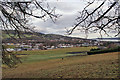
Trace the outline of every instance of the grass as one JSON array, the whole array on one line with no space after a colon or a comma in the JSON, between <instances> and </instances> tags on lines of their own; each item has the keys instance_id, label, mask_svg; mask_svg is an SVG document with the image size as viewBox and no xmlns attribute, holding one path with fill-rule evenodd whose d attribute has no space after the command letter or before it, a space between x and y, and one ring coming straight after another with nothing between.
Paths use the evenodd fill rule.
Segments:
<instances>
[{"instance_id":1,"label":"grass","mask_svg":"<svg viewBox=\"0 0 120 80\"><path fill-rule=\"evenodd\" d=\"M41 61L41 60L57 59L57 58L63 58L68 56L74 56L75 54L47 54L47 55L29 55L26 57L27 56L23 57L22 61L24 61L24 62L36 62L36 61ZM82 55L82 54L79 54L79 55ZM78 55L78 54L77 55ZM84 54L83 55L84 55Z\"/></svg>"},{"instance_id":2,"label":"grass","mask_svg":"<svg viewBox=\"0 0 120 80\"><path fill-rule=\"evenodd\" d=\"M101 54L85 56L81 57L82 56L67 57L63 59L63 60L59 58L57 59L52 59L38 62L30 63L24 63L16 68L11 69L7 68L8 69L3 69L3 78L62 78L60 77L65 78L117 78L118 74L118 54L120 53L110 53L108 54Z\"/></svg>"},{"instance_id":3,"label":"grass","mask_svg":"<svg viewBox=\"0 0 120 80\"><path fill-rule=\"evenodd\" d=\"M116 52L105 54L88 55L86 56L73 56L73 54L66 54L66 52L76 52L89 50L93 47L76 47L72 48L65 48L61 49L47 50L36 50L29 53L31 51L24 51L19 54L30 54L22 57L26 60L21 64L20 65L19 63L17 68L8 68L3 67L3 75L2 73L3 78L117 78L118 76L118 52ZM66 57L69 56L72 55L72 57ZM64 57L63 59L61 58ZM35 53L32 53L33 52Z\"/></svg>"},{"instance_id":4,"label":"grass","mask_svg":"<svg viewBox=\"0 0 120 80\"><path fill-rule=\"evenodd\" d=\"M16 35L12 34L7 35L9 34L4 34L3 32L2 37L4 39L13 37L16 38L20 38Z\"/></svg>"},{"instance_id":5,"label":"grass","mask_svg":"<svg viewBox=\"0 0 120 80\"><path fill-rule=\"evenodd\" d=\"M98 48L96 47L75 47L71 48L61 48L48 50L39 50L27 51L17 52L20 54L30 54L34 55L38 54L42 55L51 54L63 54L67 52L73 52L84 51L88 51L92 48Z\"/></svg>"},{"instance_id":6,"label":"grass","mask_svg":"<svg viewBox=\"0 0 120 80\"><path fill-rule=\"evenodd\" d=\"M2 34L2 37L3 39L6 39L6 38L11 38L11 36L15 38L19 38L18 35L10 34L9 35L4 33ZM21 35L21 38L27 37L28 39L29 37L36 36L36 35L29 35L29 34L24 34L24 35ZM10 36L9 35L10 35Z\"/></svg>"},{"instance_id":7,"label":"grass","mask_svg":"<svg viewBox=\"0 0 120 80\"><path fill-rule=\"evenodd\" d=\"M5 48L16 48L16 46L14 45L4 45Z\"/></svg>"},{"instance_id":8,"label":"grass","mask_svg":"<svg viewBox=\"0 0 120 80\"><path fill-rule=\"evenodd\" d=\"M22 61L25 62L32 62L44 60L54 59L67 57L68 56L82 55L86 55L86 53L74 54L65 54L68 52L77 52L84 51L88 51L92 48L94 47L75 47L73 48L64 48L60 49L46 50L42 50L28 51L19 52L18 54L30 54L28 55L27 55L23 57L22 56Z\"/></svg>"}]
</instances>

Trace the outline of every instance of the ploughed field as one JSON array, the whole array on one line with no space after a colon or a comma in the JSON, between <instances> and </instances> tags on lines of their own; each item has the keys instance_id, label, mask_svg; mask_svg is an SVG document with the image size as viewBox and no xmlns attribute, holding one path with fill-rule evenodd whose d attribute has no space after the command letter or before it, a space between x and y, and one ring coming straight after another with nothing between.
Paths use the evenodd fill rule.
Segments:
<instances>
[{"instance_id":1,"label":"ploughed field","mask_svg":"<svg viewBox=\"0 0 120 80\"><path fill-rule=\"evenodd\" d=\"M117 78L118 76L118 54L120 54L120 53L116 52L110 53L100 54L92 55L88 55L87 56L86 51L90 51L89 50L94 47L76 47L72 48L68 48L49 50L42 50L28 51L18 52L18 56L20 57L23 62L22 64L18 64L16 68L9 68L5 66L4 65L2 70L3 72L3 75L2 73L3 78Z\"/></svg>"}]
</instances>

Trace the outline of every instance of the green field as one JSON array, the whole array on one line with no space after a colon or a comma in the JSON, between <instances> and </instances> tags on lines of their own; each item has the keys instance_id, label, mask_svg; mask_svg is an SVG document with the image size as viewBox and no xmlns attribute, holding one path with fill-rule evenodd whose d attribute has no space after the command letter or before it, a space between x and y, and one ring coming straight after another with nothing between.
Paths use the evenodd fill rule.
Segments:
<instances>
[{"instance_id":1,"label":"green field","mask_svg":"<svg viewBox=\"0 0 120 80\"><path fill-rule=\"evenodd\" d=\"M22 61L25 62L32 62L44 60L53 59L61 58L73 56L80 55L80 56L85 55L88 53L83 53L85 52L78 54L70 54L67 52L77 52L88 51L92 48L97 48L95 47L76 47L72 48L64 48L60 49L46 50L41 50L29 51L25 51L19 52L17 53L22 55L23 53L24 57L22 57Z\"/></svg>"},{"instance_id":2,"label":"green field","mask_svg":"<svg viewBox=\"0 0 120 80\"><path fill-rule=\"evenodd\" d=\"M2 76L4 77L2 78L117 78L118 76L118 52L109 53L105 54L87 55L85 53L75 54L67 54L65 53L72 52L77 52L88 51L92 48L97 48L95 47L76 47L72 48L67 48L48 50L44 50L26 51L19 52L16 54L22 54L17 56L20 57L23 62L22 64L18 64L16 68L10 68L3 66L2 72L3 72ZM82 56L83 55L85 56Z\"/></svg>"},{"instance_id":3,"label":"green field","mask_svg":"<svg viewBox=\"0 0 120 80\"><path fill-rule=\"evenodd\" d=\"M3 40L4 39L14 37L15 38L19 38L18 35L10 34L9 35L4 33L2 35ZM27 37L28 38L33 36L37 36L35 35L31 35L25 34L20 36L22 37L20 38L26 38Z\"/></svg>"}]
</instances>

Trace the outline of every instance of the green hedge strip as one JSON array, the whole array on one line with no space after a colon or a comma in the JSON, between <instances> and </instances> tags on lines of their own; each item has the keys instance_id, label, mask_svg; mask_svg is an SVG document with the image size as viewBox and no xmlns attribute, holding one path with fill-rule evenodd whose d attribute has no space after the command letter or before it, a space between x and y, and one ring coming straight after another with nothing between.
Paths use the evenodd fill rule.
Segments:
<instances>
[{"instance_id":1,"label":"green hedge strip","mask_svg":"<svg viewBox=\"0 0 120 80\"><path fill-rule=\"evenodd\" d=\"M112 52L119 52L120 50L120 45L119 47L106 49L102 50L98 50L92 51L87 52L88 55L97 54L105 53Z\"/></svg>"}]
</instances>

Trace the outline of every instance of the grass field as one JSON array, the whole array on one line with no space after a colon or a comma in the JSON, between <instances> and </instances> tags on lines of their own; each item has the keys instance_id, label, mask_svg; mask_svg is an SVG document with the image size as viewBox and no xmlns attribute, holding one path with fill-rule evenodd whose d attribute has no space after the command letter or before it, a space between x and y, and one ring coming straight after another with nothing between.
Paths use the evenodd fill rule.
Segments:
<instances>
[{"instance_id":1,"label":"grass field","mask_svg":"<svg viewBox=\"0 0 120 80\"><path fill-rule=\"evenodd\" d=\"M24 54L24 57L22 57L22 61L25 62L34 62L44 60L54 59L67 57L71 56L80 55L86 55L86 53L74 54L66 54L69 52L77 52L88 51L92 48L97 48L95 47L75 47L73 48L65 48L59 49L45 50L41 50L27 51L20 52L17 54Z\"/></svg>"},{"instance_id":2,"label":"grass field","mask_svg":"<svg viewBox=\"0 0 120 80\"><path fill-rule=\"evenodd\" d=\"M74 48L70 48L58 49L52 50L34 51L25 51L18 54L30 54L28 55L24 55L22 59L24 59L23 63L18 65L18 67L16 68L3 68L3 75L2 73L3 78L116 78L118 75L118 52L113 53L99 54L94 55L78 56L78 53L77 56L73 56L74 54L65 54L68 52L77 52L89 50L92 47L78 47ZM69 55L70 55L72 56L70 57Z\"/></svg>"}]
</instances>

